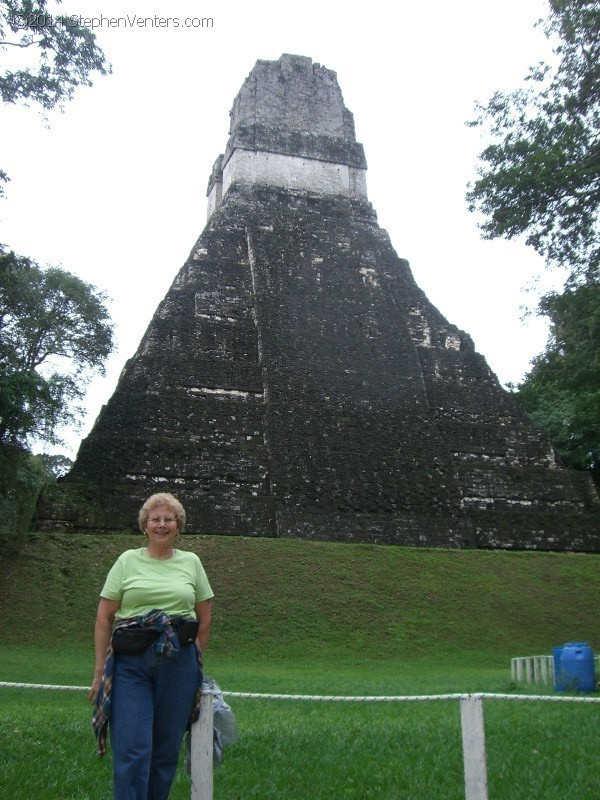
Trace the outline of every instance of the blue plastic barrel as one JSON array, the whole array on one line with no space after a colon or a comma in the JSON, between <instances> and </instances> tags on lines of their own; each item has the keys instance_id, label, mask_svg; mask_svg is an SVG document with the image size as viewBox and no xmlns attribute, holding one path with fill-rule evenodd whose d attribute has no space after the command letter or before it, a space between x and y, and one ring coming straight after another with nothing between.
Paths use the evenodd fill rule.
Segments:
<instances>
[{"instance_id":1,"label":"blue plastic barrel","mask_svg":"<svg viewBox=\"0 0 600 800\"><path fill-rule=\"evenodd\" d=\"M572 691L591 692L595 690L595 670L594 655L590 646L584 642L568 643L562 646L554 648L555 687L556 691Z\"/></svg>"}]
</instances>

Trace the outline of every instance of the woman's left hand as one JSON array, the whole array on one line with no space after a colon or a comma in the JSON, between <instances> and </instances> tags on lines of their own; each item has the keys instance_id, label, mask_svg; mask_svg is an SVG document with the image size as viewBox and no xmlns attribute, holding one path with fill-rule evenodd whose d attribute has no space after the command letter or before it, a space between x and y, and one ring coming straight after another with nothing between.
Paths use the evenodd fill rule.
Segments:
<instances>
[{"instance_id":1,"label":"woman's left hand","mask_svg":"<svg viewBox=\"0 0 600 800\"><path fill-rule=\"evenodd\" d=\"M97 694L101 683L103 673L95 673L94 676L89 694L88 693L88 698L90 702L94 703Z\"/></svg>"}]
</instances>

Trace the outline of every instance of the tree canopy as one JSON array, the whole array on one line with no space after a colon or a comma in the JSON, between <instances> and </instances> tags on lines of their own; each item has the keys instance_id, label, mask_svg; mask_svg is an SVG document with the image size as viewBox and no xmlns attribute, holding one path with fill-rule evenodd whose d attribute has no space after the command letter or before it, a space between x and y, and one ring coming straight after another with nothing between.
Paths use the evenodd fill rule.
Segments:
<instances>
[{"instance_id":1,"label":"tree canopy","mask_svg":"<svg viewBox=\"0 0 600 800\"><path fill-rule=\"evenodd\" d=\"M0 97L4 103L35 103L48 110L71 99L78 85L92 85L91 74L95 72L104 75L110 73L110 67L91 30L78 24L78 17L74 15L56 15L49 12L47 0L0 0L0 51L36 51L37 63L29 62L16 69L5 68L0 73Z\"/></svg>"},{"instance_id":2,"label":"tree canopy","mask_svg":"<svg viewBox=\"0 0 600 800\"><path fill-rule=\"evenodd\" d=\"M72 421L73 403L81 399L86 385L94 371L104 372L104 361L112 349L112 329L103 294L74 275L57 268L42 269L31 260L9 253L0 255L0 443L24 446L33 436L54 443L58 441L57 426Z\"/></svg>"},{"instance_id":3,"label":"tree canopy","mask_svg":"<svg viewBox=\"0 0 600 800\"><path fill-rule=\"evenodd\" d=\"M484 216L480 226L486 238L526 236L526 241L544 258L548 266L561 265L569 275L562 292L551 292L541 299L537 311L550 322L550 333L545 352L536 357L516 396L537 424L547 431L567 466L588 470L600 482L600 253L599 230L600 181L600 4L595 0L549 0L549 16L541 25L554 46L554 62L531 67L524 86L510 93L496 92L486 105L478 105L479 116L471 125L482 127L491 142L479 156L478 178L467 190L468 207Z\"/></svg>"},{"instance_id":4,"label":"tree canopy","mask_svg":"<svg viewBox=\"0 0 600 800\"><path fill-rule=\"evenodd\" d=\"M0 0L0 101L9 104L39 105L46 111L56 107L60 108L72 98L77 87L81 85L92 86L91 75L95 72L101 75L109 74L111 69L102 50L97 44L95 35L89 28L79 25L77 15L55 15L49 11L47 0ZM0 168L0 198L4 195L4 184L10 180L9 176ZM61 0L55 0L56 5L60 5Z\"/></svg>"},{"instance_id":5,"label":"tree canopy","mask_svg":"<svg viewBox=\"0 0 600 800\"><path fill-rule=\"evenodd\" d=\"M565 463L575 468L589 470L600 484L600 284L596 283L576 287L561 294L549 295L542 300L542 309L551 322L550 337L546 351L535 360L532 369L519 389L518 395L520 402L538 424L548 432Z\"/></svg>"},{"instance_id":6,"label":"tree canopy","mask_svg":"<svg viewBox=\"0 0 600 800\"><path fill-rule=\"evenodd\" d=\"M24 446L34 436L53 443L57 440L56 425L71 419L72 403L80 399L91 373L103 369L103 362L112 348L112 331L102 293L70 273L54 267L43 270L31 259L8 252L0 244L0 444ZM64 106L80 85L91 85L91 74L108 75L110 67L91 30L79 24L77 16L53 14L46 0L0 0L0 99L7 104L36 104L46 110ZM0 183L8 180L8 176L0 169Z\"/></svg>"},{"instance_id":7,"label":"tree canopy","mask_svg":"<svg viewBox=\"0 0 600 800\"><path fill-rule=\"evenodd\" d=\"M470 210L480 212L485 220L479 225L486 238L526 236L526 240L548 263L568 268L572 283L598 279L600 264L599 224L600 178L600 4L595 0L549 0L550 14L543 27L546 34L554 44L555 62L551 65L542 63L530 68L523 87L511 93L496 92L486 105L478 104L479 117L470 125L483 127L491 142L479 156L478 178L469 188L467 196Z\"/></svg>"},{"instance_id":8,"label":"tree canopy","mask_svg":"<svg viewBox=\"0 0 600 800\"><path fill-rule=\"evenodd\" d=\"M112 348L112 329L102 293L75 276L58 268L42 269L30 259L16 255L0 245L0 504L2 508L0 532L24 531L29 526L42 482L68 468L69 459L63 456L32 456L26 446L35 438L58 444L58 425L73 421L74 404L80 401L93 370L104 371L103 363ZM63 107L80 85L91 85L91 74L107 75L111 70L91 30L79 24L79 17L52 13L46 0L0 0L0 101L9 104L37 105L45 111ZM0 168L0 198L9 176Z\"/></svg>"}]
</instances>

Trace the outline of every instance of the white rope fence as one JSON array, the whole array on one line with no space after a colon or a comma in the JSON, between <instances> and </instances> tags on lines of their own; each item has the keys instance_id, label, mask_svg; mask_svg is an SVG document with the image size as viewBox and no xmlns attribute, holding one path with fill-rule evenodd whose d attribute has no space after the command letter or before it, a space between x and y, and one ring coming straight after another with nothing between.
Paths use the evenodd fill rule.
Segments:
<instances>
[{"instance_id":1,"label":"white rope fence","mask_svg":"<svg viewBox=\"0 0 600 800\"><path fill-rule=\"evenodd\" d=\"M459 700L469 698L511 700L527 700L557 702L567 702L596 703L600 702L600 697L561 696L493 693L459 693L432 695L386 696L338 696L279 694L243 693L222 691L223 696L246 699L264 699L339 702L401 702L451 700Z\"/></svg>"},{"instance_id":2,"label":"white rope fence","mask_svg":"<svg viewBox=\"0 0 600 800\"><path fill-rule=\"evenodd\" d=\"M0 687L38 689L59 691L63 690L72 691L90 691L90 687L67 685L56 685L44 684L0 681Z\"/></svg>"},{"instance_id":3,"label":"white rope fence","mask_svg":"<svg viewBox=\"0 0 600 800\"><path fill-rule=\"evenodd\" d=\"M600 697L565 696L559 695L539 695L504 693L453 693L433 695L386 695L364 696L316 695L258 693L222 691L223 696L233 698L250 699L285 700L333 702L403 702L449 700L458 700L469 698L512 700L526 700L555 702L600 703ZM0 687L37 689L46 690L89 691L90 686L45 684L37 683L11 682L0 681Z\"/></svg>"},{"instance_id":4,"label":"white rope fence","mask_svg":"<svg viewBox=\"0 0 600 800\"><path fill-rule=\"evenodd\" d=\"M450 700L458 700L460 705L465 785L465 800L488 800L487 772L483 707L483 700L506 700L535 701L559 703L600 703L600 697L563 696L492 693L460 693L429 695L354 696L279 694L234 692L224 692L223 696L231 698L300 701L381 703L390 702L416 702ZM191 800L213 800L213 705L211 692L203 692L199 721L192 726L191 757ZM89 687L80 686L21 683L0 681L0 687L77 691L89 691Z\"/></svg>"}]
</instances>

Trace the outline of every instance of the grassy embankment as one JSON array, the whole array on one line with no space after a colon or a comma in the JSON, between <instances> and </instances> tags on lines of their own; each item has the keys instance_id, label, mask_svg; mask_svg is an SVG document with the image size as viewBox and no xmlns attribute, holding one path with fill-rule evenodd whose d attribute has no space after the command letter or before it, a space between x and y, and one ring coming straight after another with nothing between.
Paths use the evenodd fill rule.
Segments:
<instances>
[{"instance_id":1,"label":"grassy embankment","mask_svg":"<svg viewBox=\"0 0 600 800\"><path fill-rule=\"evenodd\" d=\"M578 640L600 648L598 555L412 549L226 537L186 537L181 544L200 553L215 591L214 628L205 666L225 690L333 694L406 694L469 691L511 691L510 656L552 652L552 645ZM242 736L216 775L216 798L414 798L449 800L463 796L458 703L344 705L232 700ZM143 544L139 536L29 535L20 554L0 560L0 679L87 685L91 666L91 635L98 592L108 568L122 549ZM600 795L593 753L600 745L598 706L485 702L491 798L590 799ZM95 761L83 695L0 689L0 747L4 755L7 798L101 800L109 797L109 761ZM189 798L189 786L181 775L173 791L174 800ZM62 735L49 732L56 721Z\"/></svg>"}]
</instances>

